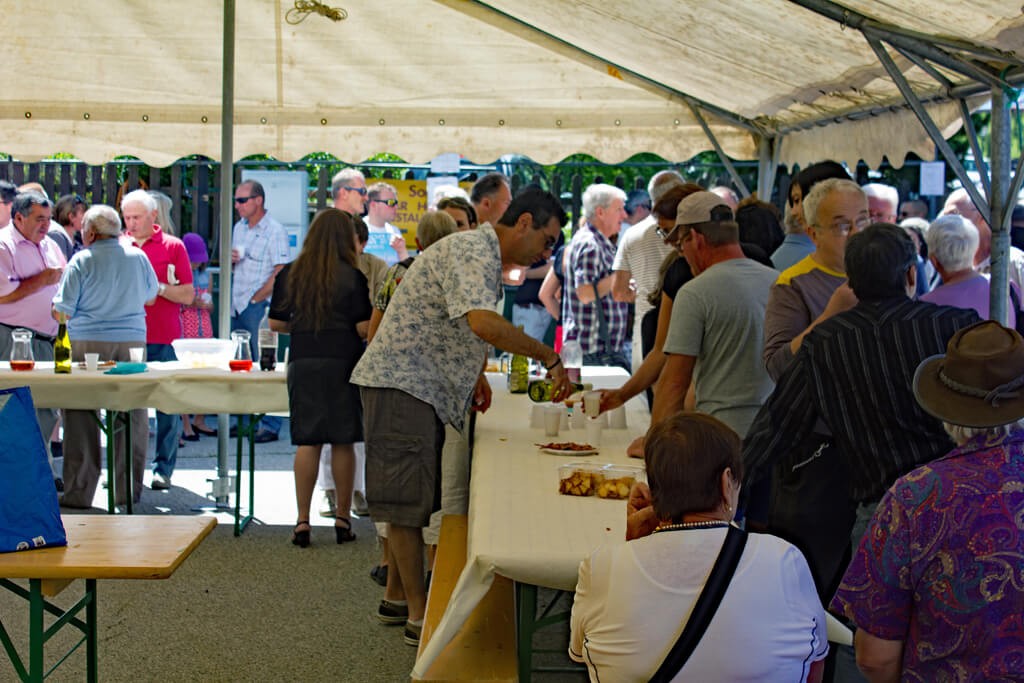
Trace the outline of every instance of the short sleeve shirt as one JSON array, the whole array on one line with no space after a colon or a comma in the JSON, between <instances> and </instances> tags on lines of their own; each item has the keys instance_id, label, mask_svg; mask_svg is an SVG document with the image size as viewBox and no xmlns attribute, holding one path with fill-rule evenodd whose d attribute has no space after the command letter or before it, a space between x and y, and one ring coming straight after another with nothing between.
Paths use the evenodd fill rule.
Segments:
<instances>
[{"instance_id":1,"label":"short sleeve shirt","mask_svg":"<svg viewBox=\"0 0 1024 683\"><path fill-rule=\"evenodd\" d=\"M362 386L399 389L431 405L441 421L461 430L476 381L481 371L488 345L473 333L468 324L467 313L474 310L493 311L499 300L501 289L501 260L497 236L493 228L485 224L476 230L450 235L419 255L406 273L401 287L397 287L378 330L352 375L352 383Z\"/></svg>"},{"instance_id":2,"label":"short sleeve shirt","mask_svg":"<svg viewBox=\"0 0 1024 683\"><path fill-rule=\"evenodd\" d=\"M232 315L238 314L245 310L253 296L268 280L276 267L288 263L290 259L290 250L288 236L283 226L266 212L256 225L250 227L244 219L239 221L234 225L232 235L232 249L244 248L243 258L232 267Z\"/></svg>"},{"instance_id":3,"label":"short sleeve shirt","mask_svg":"<svg viewBox=\"0 0 1024 683\"><path fill-rule=\"evenodd\" d=\"M166 235L158 226L154 226L154 233L140 247L150 261L159 283L170 284L168 277L169 269L173 266L173 272L178 284L192 284L191 265L183 242L174 236ZM161 296L157 296L155 302L146 308L146 342L152 344L170 344L174 339L182 338L182 331L180 315L181 305Z\"/></svg>"},{"instance_id":4,"label":"short sleeve shirt","mask_svg":"<svg viewBox=\"0 0 1024 683\"><path fill-rule=\"evenodd\" d=\"M20 286L20 281L30 278L47 268L62 268L67 264L58 244L46 236L38 245L27 239L11 223L0 230L0 295L9 295ZM43 287L16 302L0 304L0 323L15 327L25 327L47 335L55 335L58 326L51 314L51 302L59 285L55 284Z\"/></svg>"},{"instance_id":5,"label":"short sleeve shirt","mask_svg":"<svg viewBox=\"0 0 1024 683\"><path fill-rule=\"evenodd\" d=\"M596 287L598 282L611 273L615 255L615 248L605 236L588 225L578 231L569 244L566 259L566 268L571 270L572 278L563 297L563 316L564 336L566 340L578 339L585 354L616 351L622 348L630 332L628 328L628 304L614 301L610 294L588 304L582 303L576 294L579 287ZM598 307L600 305L608 326L608 339L601 341Z\"/></svg>"},{"instance_id":6,"label":"short sleeve shirt","mask_svg":"<svg viewBox=\"0 0 1024 683\"><path fill-rule=\"evenodd\" d=\"M858 627L882 639L904 641L902 681L973 681L1018 680L1021 675L1021 615L1024 611L1024 584L1019 580L1024 563L1024 537L1021 526L1024 515L1024 432L1016 430L1002 439L978 436L941 458L919 468L898 479L882 499L830 607L852 619Z\"/></svg>"},{"instance_id":7,"label":"short sleeve shirt","mask_svg":"<svg viewBox=\"0 0 1024 683\"><path fill-rule=\"evenodd\" d=\"M657 288L660 268L664 259L672 250L656 232L657 225L653 218L649 217L630 228L620 235L612 270L629 272L636 284L636 317L640 318L653 307L648 300L649 294Z\"/></svg>"}]
</instances>

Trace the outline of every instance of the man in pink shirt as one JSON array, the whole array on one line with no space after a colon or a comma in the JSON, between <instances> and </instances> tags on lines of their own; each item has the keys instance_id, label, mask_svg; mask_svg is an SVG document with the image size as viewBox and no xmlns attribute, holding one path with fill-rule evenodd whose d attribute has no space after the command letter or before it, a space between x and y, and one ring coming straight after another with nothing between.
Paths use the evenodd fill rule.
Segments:
<instances>
[{"instance_id":1,"label":"man in pink shirt","mask_svg":"<svg viewBox=\"0 0 1024 683\"><path fill-rule=\"evenodd\" d=\"M33 331L33 354L36 361L52 361L54 336L58 326L51 313L51 303L58 286L66 261L58 245L47 237L50 221L52 206L48 199L39 193L28 192L17 195L11 205L11 222L0 229L0 359L9 360L12 343L11 329L26 328ZM38 409L37 416L44 440L48 442L56 421L56 412L51 409Z\"/></svg>"},{"instance_id":2,"label":"man in pink shirt","mask_svg":"<svg viewBox=\"0 0 1024 683\"><path fill-rule=\"evenodd\" d=\"M157 298L153 304L146 307L146 357L149 362L177 360L170 342L182 336L180 317L181 305L191 303L195 296L190 262L183 242L178 238L164 234L159 226L155 224L157 206L154 198L142 189L125 194L121 204L122 215L128 233L149 259L159 281ZM168 415L157 411L156 452L151 486L154 490L169 489L175 465L181 428L181 415Z\"/></svg>"}]
</instances>

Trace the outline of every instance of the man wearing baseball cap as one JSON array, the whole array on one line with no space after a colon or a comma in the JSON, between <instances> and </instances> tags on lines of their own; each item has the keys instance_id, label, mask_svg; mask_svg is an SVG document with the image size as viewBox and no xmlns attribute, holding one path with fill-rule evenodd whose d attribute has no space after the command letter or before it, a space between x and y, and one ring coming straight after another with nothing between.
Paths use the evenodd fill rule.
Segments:
<instances>
[{"instance_id":1,"label":"man wearing baseball cap","mask_svg":"<svg viewBox=\"0 0 1024 683\"><path fill-rule=\"evenodd\" d=\"M1024 561L1024 404L1024 341L1017 332L990 320L960 330L949 341L946 353L925 359L918 367L913 380L914 397L925 411L940 421L957 446L951 452L898 478L882 499L830 606L856 623L855 649L858 667L873 680L962 680L966 673L980 680L1010 680L1020 676L1021 615L1024 611L1024 589L1018 577Z\"/></svg>"},{"instance_id":2,"label":"man wearing baseball cap","mask_svg":"<svg viewBox=\"0 0 1024 683\"><path fill-rule=\"evenodd\" d=\"M739 230L732 211L718 195L705 191L687 195L678 206L675 229L665 238L680 250L695 276L680 289L674 301L670 326L664 346L667 359L656 388L651 421L652 425L683 409L684 400L692 383L696 389L696 408L723 421L741 436L745 435L759 408L772 391L773 385L759 356L763 344L763 326L769 290L778 276L778 272L745 257L739 244Z\"/></svg>"}]
</instances>

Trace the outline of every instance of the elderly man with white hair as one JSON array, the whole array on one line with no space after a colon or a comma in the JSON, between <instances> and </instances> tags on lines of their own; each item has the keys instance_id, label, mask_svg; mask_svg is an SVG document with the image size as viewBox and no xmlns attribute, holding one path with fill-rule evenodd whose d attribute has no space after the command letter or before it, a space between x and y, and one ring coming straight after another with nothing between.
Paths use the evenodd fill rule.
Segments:
<instances>
[{"instance_id":1,"label":"elderly man with white hair","mask_svg":"<svg viewBox=\"0 0 1024 683\"><path fill-rule=\"evenodd\" d=\"M979 242L977 250L974 256L974 265L981 273L988 274L991 269L991 248L992 232L989 222L974 205L966 189L960 188L951 193L946 200L941 215L960 215L972 222L978 230L979 236ZM1009 249L1009 260L1008 279L1017 285L1018 289L1024 289L1024 251L1012 246Z\"/></svg>"},{"instance_id":2,"label":"elderly man with white hair","mask_svg":"<svg viewBox=\"0 0 1024 683\"><path fill-rule=\"evenodd\" d=\"M869 206L869 215L871 223L896 223L899 203L899 194L896 188L882 183L868 183L861 187L867 197Z\"/></svg>"},{"instance_id":3,"label":"elderly man with white hair","mask_svg":"<svg viewBox=\"0 0 1024 683\"><path fill-rule=\"evenodd\" d=\"M979 241L979 231L971 221L960 215L951 214L939 217L929 227L925 237L929 252L929 259L941 277L942 284L919 298L923 301L975 310L982 319L989 317L990 292L989 278L974 269L973 262ZM1011 327L1016 326L1017 306L1012 305L1012 295L1007 306L1008 322ZM1010 286L1019 302L1020 294L1016 284L1011 282Z\"/></svg>"},{"instance_id":4,"label":"elderly man with white hair","mask_svg":"<svg viewBox=\"0 0 1024 683\"><path fill-rule=\"evenodd\" d=\"M147 257L139 248L120 243L121 221L116 211L109 206L95 205L84 214L82 236L85 249L75 254L64 272L53 301L54 316L66 316L74 361L83 361L85 353L98 353L103 361L129 361L129 348L144 346L147 332L146 307L155 301L159 286L156 274ZM97 486L102 454L96 411L64 410L64 471L65 489L61 504L67 507L91 508ZM148 438L147 410L131 410L133 441L133 474L132 491L136 503L141 495ZM125 477L125 438L122 430L115 436L118 479L115 484L116 502L122 504L127 501L127 481Z\"/></svg>"},{"instance_id":5,"label":"elderly man with white hair","mask_svg":"<svg viewBox=\"0 0 1024 683\"><path fill-rule=\"evenodd\" d=\"M586 223L577 233L567 248L565 257L566 291L562 304L563 336L565 341L578 341L582 349L584 365L619 366L627 371L631 370L630 355L627 351L630 334L628 319L628 304L613 298L612 291L615 275L613 269L616 252L612 239L618 233L625 215L624 205L627 195L620 188L605 184L592 184L583 193L583 212Z\"/></svg>"},{"instance_id":6,"label":"elderly man with white hair","mask_svg":"<svg viewBox=\"0 0 1024 683\"><path fill-rule=\"evenodd\" d=\"M154 198L142 189L125 194L121 204L121 210L128 233L150 261L158 280L157 296L154 302L146 307L146 358L150 361L170 361L177 360L170 342L182 336L180 305L192 303L195 295L192 279L191 265L183 241L165 233L155 222L158 207ZM181 415L169 415L157 411L157 431L152 489L159 490L169 488L176 461L181 431Z\"/></svg>"}]
</instances>

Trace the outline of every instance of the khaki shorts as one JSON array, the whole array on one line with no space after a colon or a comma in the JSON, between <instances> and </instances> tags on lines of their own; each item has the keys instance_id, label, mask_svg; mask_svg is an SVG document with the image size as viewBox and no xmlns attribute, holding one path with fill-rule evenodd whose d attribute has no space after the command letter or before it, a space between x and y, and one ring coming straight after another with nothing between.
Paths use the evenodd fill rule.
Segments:
<instances>
[{"instance_id":1,"label":"khaki shorts","mask_svg":"<svg viewBox=\"0 0 1024 683\"><path fill-rule=\"evenodd\" d=\"M441 461L445 431L432 406L398 389L361 387L366 451L366 496L372 519L376 522L385 522L411 528L422 528L429 524L431 513L441 508Z\"/></svg>"}]
</instances>

